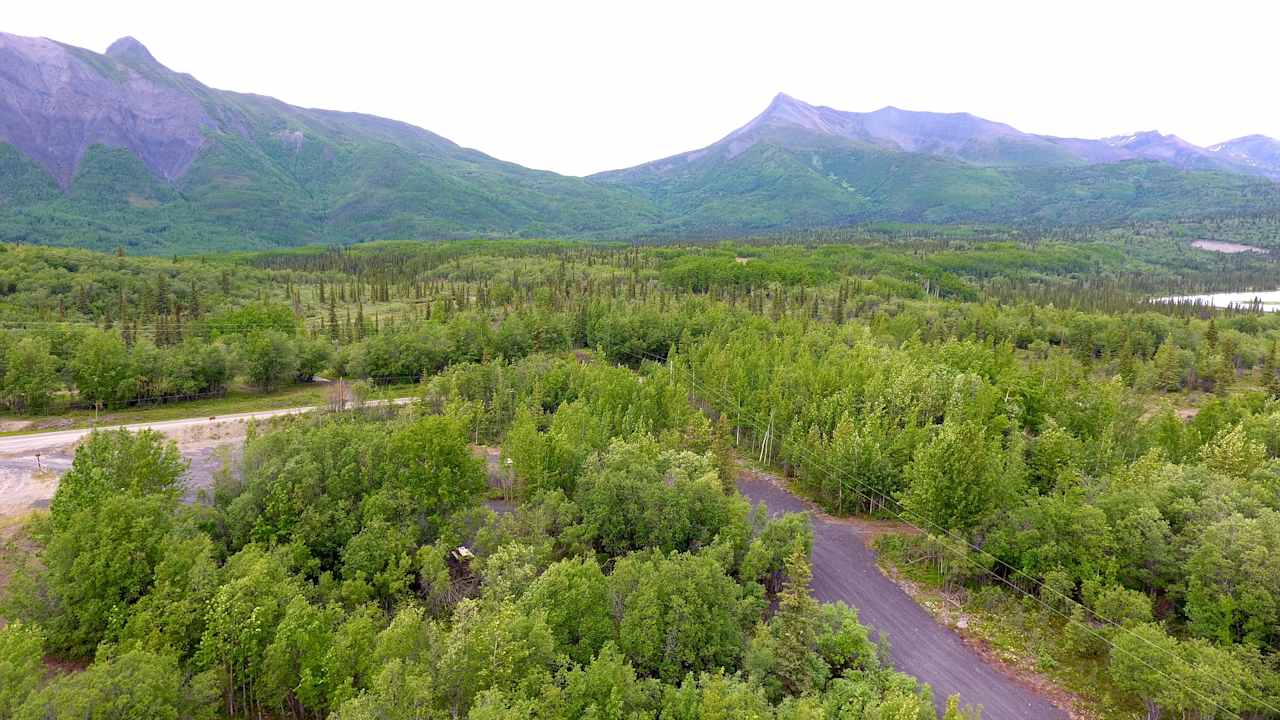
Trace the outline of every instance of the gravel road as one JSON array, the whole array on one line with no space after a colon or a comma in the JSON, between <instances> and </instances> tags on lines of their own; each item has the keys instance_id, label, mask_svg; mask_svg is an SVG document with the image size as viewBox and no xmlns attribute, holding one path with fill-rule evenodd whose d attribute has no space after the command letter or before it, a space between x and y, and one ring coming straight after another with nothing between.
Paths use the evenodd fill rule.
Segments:
<instances>
[{"instance_id":1,"label":"gravel road","mask_svg":"<svg viewBox=\"0 0 1280 720\"><path fill-rule=\"evenodd\" d=\"M0 437L0 517L19 514L47 506L57 487L57 479L71 466L76 445L91 433L90 428ZM299 407L123 425L104 426L100 429L156 430L173 439L189 465L184 481L187 500L194 499L198 491L210 485L227 452L238 450L249 422L315 411L317 406ZM401 405L411 402L412 397L392 400L368 402L367 406L390 404Z\"/></svg>"},{"instance_id":2,"label":"gravel road","mask_svg":"<svg viewBox=\"0 0 1280 720\"><path fill-rule=\"evenodd\" d=\"M944 710L947 696L959 692L963 704L981 706L983 720L1067 720L1069 715L986 662L953 631L938 622L898 586L880 572L873 552L865 545L863 534L871 531L853 522L831 520L811 513L814 538L812 561L814 597L823 602L841 601L858 609L861 623L888 635L894 666L932 685L939 711ZM813 511L812 505L782 489L768 476L743 476L738 482L739 489L754 504L765 502L771 515L783 513Z\"/></svg>"}]
</instances>

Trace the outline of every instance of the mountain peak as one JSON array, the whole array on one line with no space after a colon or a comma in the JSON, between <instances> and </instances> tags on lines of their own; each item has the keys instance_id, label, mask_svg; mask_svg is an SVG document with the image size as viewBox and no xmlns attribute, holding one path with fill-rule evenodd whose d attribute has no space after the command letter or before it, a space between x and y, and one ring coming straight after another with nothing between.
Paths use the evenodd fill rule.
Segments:
<instances>
[{"instance_id":1,"label":"mountain peak","mask_svg":"<svg viewBox=\"0 0 1280 720\"><path fill-rule=\"evenodd\" d=\"M783 92L779 92L773 98L761 116L766 116L780 113L793 112L797 110L810 109L813 107Z\"/></svg>"},{"instance_id":2,"label":"mountain peak","mask_svg":"<svg viewBox=\"0 0 1280 720\"><path fill-rule=\"evenodd\" d=\"M1136 144L1156 142L1167 138L1157 130L1153 130L1138 131L1125 135L1117 135L1104 138L1101 141L1115 147L1122 147Z\"/></svg>"},{"instance_id":3,"label":"mountain peak","mask_svg":"<svg viewBox=\"0 0 1280 720\"><path fill-rule=\"evenodd\" d=\"M150 64L161 65L143 44L132 36L126 36L116 40L107 49L105 54L110 57L124 61L144 62Z\"/></svg>"},{"instance_id":4,"label":"mountain peak","mask_svg":"<svg viewBox=\"0 0 1280 720\"><path fill-rule=\"evenodd\" d=\"M1280 140L1261 134L1250 134L1208 147L1209 152L1224 157L1237 164L1242 164L1256 172L1275 180L1280 180Z\"/></svg>"},{"instance_id":5,"label":"mountain peak","mask_svg":"<svg viewBox=\"0 0 1280 720\"><path fill-rule=\"evenodd\" d=\"M1241 143L1280 143L1278 140L1266 135L1257 133L1239 137L1211 146L1209 150L1215 150L1229 145Z\"/></svg>"},{"instance_id":6,"label":"mountain peak","mask_svg":"<svg viewBox=\"0 0 1280 720\"><path fill-rule=\"evenodd\" d=\"M824 109L814 106L779 91L772 100L766 109L750 123L734 134L741 134L745 131L763 126L784 127L799 127L813 132L828 133L832 130L824 120Z\"/></svg>"}]
</instances>

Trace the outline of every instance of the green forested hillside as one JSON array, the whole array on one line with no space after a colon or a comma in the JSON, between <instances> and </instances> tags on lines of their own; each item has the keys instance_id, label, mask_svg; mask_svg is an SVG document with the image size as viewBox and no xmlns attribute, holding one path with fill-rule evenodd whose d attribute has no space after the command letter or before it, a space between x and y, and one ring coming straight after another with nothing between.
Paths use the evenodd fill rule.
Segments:
<instances>
[{"instance_id":1,"label":"green forested hillside","mask_svg":"<svg viewBox=\"0 0 1280 720\"><path fill-rule=\"evenodd\" d=\"M300 108L268 97L216 90L160 64L136 40L124 39L103 55L39 39L2 36L13 72L0 79L0 210L0 240L162 253L339 243L395 237L511 236L601 232L642 227L657 217L647 202L627 191L500 161L414 126L367 115ZM63 68L51 87L39 79L54 68ZM50 101L62 108L57 116L47 109Z\"/></svg>"},{"instance_id":2,"label":"green forested hillside","mask_svg":"<svg viewBox=\"0 0 1280 720\"><path fill-rule=\"evenodd\" d=\"M702 237L889 221L920 223L984 222L1026 227L1071 227L1165 220L1273 216L1280 211L1280 191L1269 181L1218 173L1182 171L1152 162L1058 168L982 168L924 155L841 149L800 151L760 144L738 157L658 177L633 176L624 180L585 180L529 171L481 156L443 161L448 173L393 145L336 143L308 134L301 150L285 147L270 138L261 147L237 137L219 137L177 184L157 179L128 151L95 146L85 156L69 190L62 192L47 175L8 146L0 145L0 240L158 254L293 246L311 243L344 244L383 237L452 238L483 236L575 236L598 239Z\"/></svg>"},{"instance_id":3,"label":"green forested hillside","mask_svg":"<svg viewBox=\"0 0 1280 720\"><path fill-rule=\"evenodd\" d=\"M857 118L891 125L888 137L874 137L854 126L842 135L806 115L826 112L837 125L855 116L781 100L748 125L708 148L633 168L578 178L525 168L463 147L421 128L375 116L302 108L262 96L217 90L162 65L135 40L123 39L103 55L41 39L0 36L14 71L0 78L0 240L160 254L332 244L396 238L571 237L598 240L664 240L881 222L1006 224L1024 228L1104 226L1155 221L1280 215L1280 185L1226 164L1218 173L1127 154L1101 141L1087 141L1093 155L1075 155L1065 145L962 114L913 113L889 109ZM889 139L898 131L912 133L907 147Z\"/></svg>"},{"instance_id":4,"label":"green forested hillside","mask_svg":"<svg viewBox=\"0 0 1280 720\"><path fill-rule=\"evenodd\" d=\"M583 180L519 168L481 155L425 162L411 150L380 142L360 143L308 135L301 148L283 147L269 136L261 145L232 135L211 138L207 149L182 179L172 184L156 178L126 150L94 146L86 154L69 189L63 193L45 173L10 147L0 143L0 240L22 242L160 254L353 242L372 239L403 237L435 238L633 232L657 217L647 202L622 189L597 187Z\"/></svg>"},{"instance_id":5,"label":"green forested hillside","mask_svg":"<svg viewBox=\"0 0 1280 720\"><path fill-rule=\"evenodd\" d=\"M641 168L596 176L601 181L641 191L663 214L662 224L648 232L655 235L710 235L784 228L834 226L887 220L923 223L986 222L1020 226L1061 227L1244 215L1273 215L1280 211L1280 186L1267 180L1223 173L1183 171L1164 164L1142 161L1082 166L1048 166L983 167L941 157L853 146L829 140L784 138L760 142L733 158L712 153L674 169Z\"/></svg>"}]
</instances>

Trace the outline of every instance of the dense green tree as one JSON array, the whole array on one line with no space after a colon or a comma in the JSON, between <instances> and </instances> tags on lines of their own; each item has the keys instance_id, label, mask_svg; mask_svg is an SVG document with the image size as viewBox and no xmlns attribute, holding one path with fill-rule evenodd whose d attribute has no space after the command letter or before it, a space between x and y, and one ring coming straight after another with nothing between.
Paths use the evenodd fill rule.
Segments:
<instances>
[{"instance_id":1,"label":"dense green tree","mask_svg":"<svg viewBox=\"0 0 1280 720\"><path fill-rule=\"evenodd\" d=\"M436 662L434 692L439 710L453 717L464 717L480 693L489 689L531 692L548 682L554 657L554 639L541 613L524 614L509 602L486 608L476 601L466 600L458 606L451 631L443 639Z\"/></svg>"},{"instance_id":2,"label":"dense green tree","mask_svg":"<svg viewBox=\"0 0 1280 720\"><path fill-rule=\"evenodd\" d=\"M741 501L724 493L713 457L688 453L663 452L652 438L643 437L630 441L614 441L599 461L579 482L575 500L581 509L584 524L590 527L600 550L611 556L646 548L659 548L664 551L693 550L710 545L715 537L745 523L746 507Z\"/></svg>"},{"instance_id":3,"label":"dense green tree","mask_svg":"<svg viewBox=\"0 0 1280 720\"><path fill-rule=\"evenodd\" d=\"M1263 445L1249 438L1242 426L1237 426L1221 433L1201 449L1202 460L1209 469L1237 480L1247 480L1267 463L1266 449Z\"/></svg>"},{"instance_id":4,"label":"dense green tree","mask_svg":"<svg viewBox=\"0 0 1280 720\"><path fill-rule=\"evenodd\" d=\"M265 391L273 390L293 380L298 373L299 363L296 348L290 337L279 330L258 330L247 336L243 342L242 349L247 376L254 386Z\"/></svg>"},{"instance_id":5,"label":"dense green tree","mask_svg":"<svg viewBox=\"0 0 1280 720\"><path fill-rule=\"evenodd\" d=\"M1266 509L1258 518L1246 518L1237 514L1210 525L1202 533L1187 562L1186 610L1190 627L1197 634L1223 643L1242 642L1265 646L1277 639L1277 625L1280 621L1280 513Z\"/></svg>"},{"instance_id":6,"label":"dense green tree","mask_svg":"<svg viewBox=\"0 0 1280 720\"><path fill-rule=\"evenodd\" d=\"M1171 339L1167 339L1160 346L1153 360L1155 371L1156 388L1167 391L1175 391L1181 389L1185 376L1183 366L1183 362L1178 349Z\"/></svg>"},{"instance_id":7,"label":"dense green tree","mask_svg":"<svg viewBox=\"0 0 1280 720\"><path fill-rule=\"evenodd\" d=\"M820 676L823 670L817 652L818 603L811 597L809 585L811 574L807 554L802 546L797 545L788 560L787 567L788 580L779 598L778 610L770 624L776 643L777 670L785 690L792 695L803 695L819 687L823 680Z\"/></svg>"},{"instance_id":8,"label":"dense green tree","mask_svg":"<svg viewBox=\"0 0 1280 720\"><path fill-rule=\"evenodd\" d=\"M327 706L332 689L325 671L324 661L333 643L334 628L338 623L337 608L317 608L300 595L290 599L275 629L274 636L264 650L262 677L254 692L262 696L268 707L278 708L297 718L306 717L308 710L315 712Z\"/></svg>"},{"instance_id":9,"label":"dense green tree","mask_svg":"<svg viewBox=\"0 0 1280 720\"><path fill-rule=\"evenodd\" d=\"M894 429L883 411L877 411L856 420L846 413L838 423L831 438L829 454L823 453L824 463L836 469L831 479L837 484L834 490L825 490L826 497L834 496L834 508L841 513L853 508L869 512L880 511L901 488L903 480L899 458L900 448L894 443L894 438L903 434Z\"/></svg>"},{"instance_id":10,"label":"dense green tree","mask_svg":"<svg viewBox=\"0 0 1280 720\"><path fill-rule=\"evenodd\" d=\"M744 663L752 676L775 700L784 695L801 696L821 689L825 684L829 670L818 653L819 606L810 594L809 584L811 576L806 550L797 542L786 560L787 579L779 596L777 611L768 623L758 627L749 647Z\"/></svg>"},{"instance_id":11,"label":"dense green tree","mask_svg":"<svg viewBox=\"0 0 1280 720\"><path fill-rule=\"evenodd\" d=\"M1023 506L1012 511L992 529L989 547L990 552L1033 577L1040 577L1055 569L1066 571L1075 581L1106 574L1110 568L1109 558L1114 546L1104 512L1088 503L1083 491L1076 489L1054 494L1028 498Z\"/></svg>"},{"instance_id":12,"label":"dense green tree","mask_svg":"<svg viewBox=\"0 0 1280 720\"><path fill-rule=\"evenodd\" d=\"M83 718L87 720L116 720L122 718L154 718L158 720L212 719L216 717L216 690L206 682L206 677L186 678L175 658L137 650L103 661L96 662L84 671L64 675L33 694L14 716L20 720L43 720L47 718Z\"/></svg>"},{"instance_id":13,"label":"dense green tree","mask_svg":"<svg viewBox=\"0 0 1280 720\"><path fill-rule=\"evenodd\" d=\"M323 660L324 678L330 689L328 706L336 707L367 689L376 670L374 661L379 641L379 633L385 623L385 618L381 610L373 605L365 604L344 619L334 630L332 642Z\"/></svg>"},{"instance_id":14,"label":"dense green tree","mask_svg":"<svg viewBox=\"0 0 1280 720\"><path fill-rule=\"evenodd\" d=\"M127 620L116 636L116 641L123 647L138 647L163 654L173 654L186 661L194 654L203 633L205 607L217 588L218 572L213 543L206 534L184 531L172 533L163 540L159 561L155 567L153 587L130 610Z\"/></svg>"},{"instance_id":15,"label":"dense green tree","mask_svg":"<svg viewBox=\"0 0 1280 720\"><path fill-rule=\"evenodd\" d=\"M331 344L323 340L312 338L300 337L295 340L297 364L295 378L298 382L310 382L331 364L333 352Z\"/></svg>"},{"instance_id":16,"label":"dense green tree","mask_svg":"<svg viewBox=\"0 0 1280 720\"><path fill-rule=\"evenodd\" d=\"M929 529L943 531L972 529L985 515L998 511L1002 496L1002 455L997 438L990 438L982 426L973 422L946 422L930 442L919 450L905 469L907 486L902 495L904 509L926 522Z\"/></svg>"},{"instance_id":17,"label":"dense green tree","mask_svg":"<svg viewBox=\"0 0 1280 720\"><path fill-rule=\"evenodd\" d=\"M0 385L3 389L6 401L9 407L19 412L26 412L44 409L49 405L52 395L61 386L57 375L58 359L51 354L49 341L38 336L29 336L20 339L9 347L4 360L5 371Z\"/></svg>"},{"instance_id":18,"label":"dense green tree","mask_svg":"<svg viewBox=\"0 0 1280 720\"><path fill-rule=\"evenodd\" d=\"M408 511L408 518L427 531L448 514L473 504L485 489L483 466L468 447L463 429L456 418L444 416L424 416L395 429L388 439L387 478L382 489L383 494Z\"/></svg>"},{"instance_id":19,"label":"dense green tree","mask_svg":"<svg viewBox=\"0 0 1280 720\"><path fill-rule=\"evenodd\" d=\"M761 582L767 591L775 593L781 589L786 577L786 564L797 545L802 546L807 554L812 548L812 527L807 516L800 513L789 513L779 518L765 521L763 526L751 541L740 566L741 579ZM767 508L762 504L754 511L758 522L767 516Z\"/></svg>"},{"instance_id":20,"label":"dense green tree","mask_svg":"<svg viewBox=\"0 0 1280 720\"><path fill-rule=\"evenodd\" d=\"M567 671L562 680L564 686L562 707L557 708L557 717L566 719L579 718L640 718L652 717L652 696L637 678L634 670L611 642L605 645L587 665Z\"/></svg>"},{"instance_id":21,"label":"dense green tree","mask_svg":"<svg viewBox=\"0 0 1280 720\"><path fill-rule=\"evenodd\" d=\"M48 587L60 613L49 624L49 645L55 649L72 657L89 657L112 625L124 622L130 607L150 591L155 581L155 570L162 560L167 536L173 527L174 499L162 494L144 495L114 494L103 497L95 504L73 513L67 518L65 526L53 533L42 555L47 570Z\"/></svg>"},{"instance_id":22,"label":"dense green tree","mask_svg":"<svg viewBox=\"0 0 1280 720\"><path fill-rule=\"evenodd\" d=\"M61 479L50 506L51 519L55 528L64 530L77 512L95 507L108 497L118 493L138 496L156 494L176 499L182 474L187 467L173 442L158 432L148 429L135 432L120 429L93 431L77 449L71 468Z\"/></svg>"},{"instance_id":23,"label":"dense green tree","mask_svg":"<svg viewBox=\"0 0 1280 720\"><path fill-rule=\"evenodd\" d=\"M43 634L38 627L16 622L0 629L0 716L13 717L27 698L40 684L43 673Z\"/></svg>"},{"instance_id":24,"label":"dense green tree","mask_svg":"<svg viewBox=\"0 0 1280 720\"><path fill-rule=\"evenodd\" d=\"M820 605L817 621L817 651L826 667L828 676L833 678L856 675L861 672L871 672L880 667L880 651L876 644L870 640L868 628L860 623L857 610L842 603L830 603Z\"/></svg>"},{"instance_id":25,"label":"dense green tree","mask_svg":"<svg viewBox=\"0 0 1280 720\"><path fill-rule=\"evenodd\" d=\"M441 641L439 629L425 617L419 608L409 607L398 612L388 627L378 635L370 661L376 669L367 691L344 701L333 715L344 720L364 719L415 720L433 714L437 701L433 670L429 654L438 651Z\"/></svg>"},{"instance_id":26,"label":"dense green tree","mask_svg":"<svg viewBox=\"0 0 1280 720\"><path fill-rule=\"evenodd\" d=\"M350 369L352 376L370 378L384 382L399 383L410 382L426 375L434 374L444 367L447 357L447 342L441 329L433 324L410 328L399 328L372 335L353 349Z\"/></svg>"},{"instance_id":27,"label":"dense green tree","mask_svg":"<svg viewBox=\"0 0 1280 720\"><path fill-rule=\"evenodd\" d=\"M664 699L660 717L683 720L773 720L773 709L761 688L740 679L719 674L703 674L695 680L693 674L687 677L676 692L669 693Z\"/></svg>"},{"instance_id":28,"label":"dense green tree","mask_svg":"<svg viewBox=\"0 0 1280 720\"><path fill-rule=\"evenodd\" d=\"M529 587L519 603L526 612L542 612L556 642L557 650L579 664L587 664L615 634L607 579L593 558L570 558L550 565Z\"/></svg>"},{"instance_id":29,"label":"dense green tree","mask_svg":"<svg viewBox=\"0 0 1280 720\"><path fill-rule=\"evenodd\" d=\"M1116 572L1119 579L1127 585L1150 591L1166 584L1175 569L1172 532L1169 522L1153 504L1146 503L1126 505L1124 514L1107 512L1112 516L1110 534L1113 539L1112 555L1116 560Z\"/></svg>"},{"instance_id":30,"label":"dense green tree","mask_svg":"<svg viewBox=\"0 0 1280 720\"><path fill-rule=\"evenodd\" d=\"M298 543L315 563L309 572L337 571L344 562L350 572L361 573L378 597L389 600L405 589L414 547L437 536L449 514L474 503L485 488L482 466L469 450L457 419L443 415L383 422L350 417L304 419L247 444L244 482L219 500L226 506L229 539L236 548L250 542Z\"/></svg>"},{"instance_id":31,"label":"dense green tree","mask_svg":"<svg viewBox=\"0 0 1280 720\"><path fill-rule=\"evenodd\" d=\"M69 362L72 379L81 399L93 403L96 408L130 399L136 392L132 361L127 348L118 334L114 332L91 330L81 338Z\"/></svg>"},{"instance_id":32,"label":"dense green tree","mask_svg":"<svg viewBox=\"0 0 1280 720\"><path fill-rule=\"evenodd\" d=\"M380 519L368 523L348 541L342 551L340 571L344 581L343 594L347 601L356 604L368 601L377 601L387 607L408 594L413 578L413 558L417 533L409 527L393 525Z\"/></svg>"},{"instance_id":33,"label":"dense green tree","mask_svg":"<svg viewBox=\"0 0 1280 720\"><path fill-rule=\"evenodd\" d=\"M619 647L638 671L672 682L691 672L709 671L734 665L742 652L745 599L741 590L713 559L699 555L677 554L666 557L656 554L626 556L618 561L610 578L611 605L622 610L615 618L619 629Z\"/></svg>"},{"instance_id":34,"label":"dense green tree","mask_svg":"<svg viewBox=\"0 0 1280 720\"><path fill-rule=\"evenodd\" d=\"M292 601L301 595L301 589L296 579L290 575L278 556L270 554L257 546L248 546L229 559L223 571L222 583L208 603L204 628L196 658L199 666L213 672L222 693L222 708L229 715L262 711L271 699L269 685L261 685L266 669L266 650L274 642L277 630Z\"/></svg>"},{"instance_id":35,"label":"dense green tree","mask_svg":"<svg viewBox=\"0 0 1280 720\"><path fill-rule=\"evenodd\" d=\"M1144 625L1116 636L1109 666L1113 679L1119 687L1140 697L1145 706L1147 720L1158 720L1164 710L1179 710L1182 704L1178 682L1180 670L1177 642L1156 625Z\"/></svg>"}]
</instances>

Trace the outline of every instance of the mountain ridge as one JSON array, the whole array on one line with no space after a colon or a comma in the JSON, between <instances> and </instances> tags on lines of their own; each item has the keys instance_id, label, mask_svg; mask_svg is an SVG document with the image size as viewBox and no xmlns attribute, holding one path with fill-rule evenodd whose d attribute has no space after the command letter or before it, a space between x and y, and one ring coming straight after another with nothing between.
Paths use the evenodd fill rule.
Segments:
<instances>
[{"instance_id":1,"label":"mountain ridge","mask_svg":"<svg viewBox=\"0 0 1280 720\"><path fill-rule=\"evenodd\" d=\"M163 65L135 38L121 38L103 55L46 39L0 34L0 165L9 169L0 176L0 239L164 251L168 248L256 247L397 237L511 236L610 232L649 225L655 218L649 204L628 191L516 165L461 146L426 129L372 115L297 107L267 96L214 89Z\"/></svg>"},{"instance_id":2,"label":"mountain ridge","mask_svg":"<svg viewBox=\"0 0 1280 720\"><path fill-rule=\"evenodd\" d=\"M371 239L557 235L611 239L717 235L873 221L1044 224L1104 223L1280 212L1280 187L1266 178L1280 178L1280 142L1250 135L1203 149L1154 131L1107 139L1060 138L1033 134L968 113L929 113L889 107L863 113L841 111L777 93L763 112L708 146L636 166L579 178L526 168L462 146L419 126L373 115L294 106L269 96L215 89L164 65L135 37L121 37L102 54L49 40L0 33L0 240L161 252L347 242Z\"/></svg>"},{"instance_id":3,"label":"mountain ridge","mask_svg":"<svg viewBox=\"0 0 1280 720\"><path fill-rule=\"evenodd\" d=\"M827 106L809 104L780 91L761 114L711 145L628 168L600 172L589 177L609 177L639 169L677 164L684 159L696 159L723 148L732 159L769 132L785 128L800 130L867 146L955 158L979 165L1026 164L1029 160L1043 164L1100 164L1142 159L1163 161L1183 169L1210 169L1260 175L1280 181L1280 163L1246 162L1226 152L1218 152L1213 148L1234 147L1245 138L1236 138L1204 149L1175 136L1148 131L1096 139L1060 137L1023 132L1005 123L989 120L967 112L937 112L905 110L891 105L868 112L841 111ZM1280 146L1280 142L1260 134L1245 137L1263 139Z\"/></svg>"},{"instance_id":4,"label":"mountain ridge","mask_svg":"<svg viewBox=\"0 0 1280 720\"><path fill-rule=\"evenodd\" d=\"M722 217L733 217L741 229L756 230L890 220L929 223L982 222L1041 225L1117 223L1175 219L1186 216L1276 213L1280 206L1280 186L1270 179L1264 162L1243 169L1240 162L1156 133L1135 133L1128 142L1033 135L968 113L925 113L889 107L866 113L852 113L808 104L780 92L760 115L710 145L632 167L590 175L591 179L641 192L665 215L662 232L698 232L719 226Z\"/></svg>"}]
</instances>

